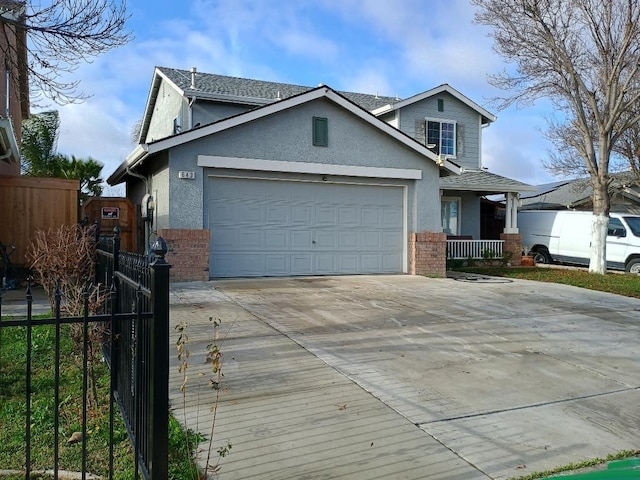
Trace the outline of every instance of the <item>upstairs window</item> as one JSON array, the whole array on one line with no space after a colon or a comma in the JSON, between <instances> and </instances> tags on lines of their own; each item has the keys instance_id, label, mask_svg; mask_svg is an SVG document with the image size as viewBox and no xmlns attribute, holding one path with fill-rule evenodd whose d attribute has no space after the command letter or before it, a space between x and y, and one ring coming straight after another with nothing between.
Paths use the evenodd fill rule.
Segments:
<instances>
[{"instance_id":1,"label":"upstairs window","mask_svg":"<svg viewBox=\"0 0 640 480\"><path fill-rule=\"evenodd\" d=\"M456 156L456 123L451 121L430 120L426 119L426 140L427 145L435 145L433 149L434 153L454 157Z\"/></svg>"}]
</instances>

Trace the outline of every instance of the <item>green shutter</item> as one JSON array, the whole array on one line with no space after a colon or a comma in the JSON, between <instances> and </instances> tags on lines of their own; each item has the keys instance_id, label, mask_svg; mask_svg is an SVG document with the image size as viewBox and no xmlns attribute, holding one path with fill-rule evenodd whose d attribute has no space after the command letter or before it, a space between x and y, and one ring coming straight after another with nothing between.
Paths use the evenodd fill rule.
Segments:
<instances>
[{"instance_id":1,"label":"green shutter","mask_svg":"<svg viewBox=\"0 0 640 480\"><path fill-rule=\"evenodd\" d=\"M313 117L313 145L327 147L328 145L328 119L325 117Z\"/></svg>"}]
</instances>

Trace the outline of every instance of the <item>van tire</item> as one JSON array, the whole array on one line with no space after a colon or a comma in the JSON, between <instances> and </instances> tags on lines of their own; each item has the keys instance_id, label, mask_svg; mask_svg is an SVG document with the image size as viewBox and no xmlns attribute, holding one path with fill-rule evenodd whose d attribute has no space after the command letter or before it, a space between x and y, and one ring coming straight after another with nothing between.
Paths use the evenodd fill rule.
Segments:
<instances>
[{"instance_id":1,"label":"van tire","mask_svg":"<svg viewBox=\"0 0 640 480\"><path fill-rule=\"evenodd\" d=\"M640 275L640 258L632 258L626 265L626 271L632 274Z\"/></svg>"},{"instance_id":2,"label":"van tire","mask_svg":"<svg viewBox=\"0 0 640 480\"><path fill-rule=\"evenodd\" d=\"M548 252L544 249L542 249L532 252L533 258L535 263L538 264L548 264L552 263L552 259Z\"/></svg>"}]
</instances>

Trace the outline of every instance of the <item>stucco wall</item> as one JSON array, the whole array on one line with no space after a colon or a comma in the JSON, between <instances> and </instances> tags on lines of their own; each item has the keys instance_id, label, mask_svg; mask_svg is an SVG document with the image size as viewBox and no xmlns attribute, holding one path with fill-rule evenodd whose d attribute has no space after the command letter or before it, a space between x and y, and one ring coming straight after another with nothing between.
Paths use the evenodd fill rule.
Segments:
<instances>
[{"instance_id":1,"label":"stucco wall","mask_svg":"<svg viewBox=\"0 0 640 480\"><path fill-rule=\"evenodd\" d=\"M416 138L416 120L424 121L426 117L444 120L452 120L457 122L457 137L462 140L463 146L461 151L459 141L457 145L457 157L453 161L462 166L475 169L480 168L480 136L482 132L480 126L480 115L472 109L448 93L444 92L442 94L434 96L407 106L400 110L400 130L412 137ZM444 99L444 112L438 112L438 99Z\"/></svg>"},{"instance_id":2,"label":"stucco wall","mask_svg":"<svg viewBox=\"0 0 640 480\"><path fill-rule=\"evenodd\" d=\"M450 191L445 191L445 196L450 197L459 197L461 202L460 221L460 235L471 236L476 240L481 239L480 230L480 217L481 213L480 206L480 198L476 192Z\"/></svg>"},{"instance_id":3,"label":"stucco wall","mask_svg":"<svg viewBox=\"0 0 640 480\"><path fill-rule=\"evenodd\" d=\"M197 155L206 155L331 164L419 169L423 171L423 180L416 182L408 182L409 231L440 231L440 216L438 178L438 167L432 162L327 100L319 100L204 138L170 149L169 195L171 199L168 228L203 228L205 212L203 207L206 178L202 168L197 167ZM317 147L312 145L312 116L328 117L329 130L329 147ZM195 180L178 179L179 170L195 171Z\"/></svg>"},{"instance_id":4,"label":"stucco wall","mask_svg":"<svg viewBox=\"0 0 640 480\"><path fill-rule=\"evenodd\" d=\"M198 100L192 104L192 118L193 126L199 125L203 126L221 119L230 117L246 111L250 109L250 107L233 104L208 102L202 100Z\"/></svg>"},{"instance_id":5,"label":"stucco wall","mask_svg":"<svg viewBox=\"0 0 640 480\"><path fill-rule=\"evenodd\" d=\"M187 128L184 109L184 97L164 80L162 80L159 90L153 113L145 140L146 143L165 138L174 134L174 119L180 117L183 128Z\"/></svg>"}]
</instances>

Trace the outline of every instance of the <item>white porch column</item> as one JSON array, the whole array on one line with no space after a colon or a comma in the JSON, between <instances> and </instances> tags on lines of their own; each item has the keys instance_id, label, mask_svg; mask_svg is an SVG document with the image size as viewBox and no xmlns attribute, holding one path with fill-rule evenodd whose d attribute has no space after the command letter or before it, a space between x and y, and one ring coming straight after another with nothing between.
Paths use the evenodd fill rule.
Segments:
<instances>
[{"instance_id":1,"label":"white porch column","mask_svg":"<svg viewBox=\"0 0 640 480\"><path fill-rule=\"evenodd\" d=\"M506 193L506 205L505 224L504 233L511 234L515 234L519 233L517 225L517 214L518 204L517 193L511 192Z\"/></svg>"}]
</instances>

